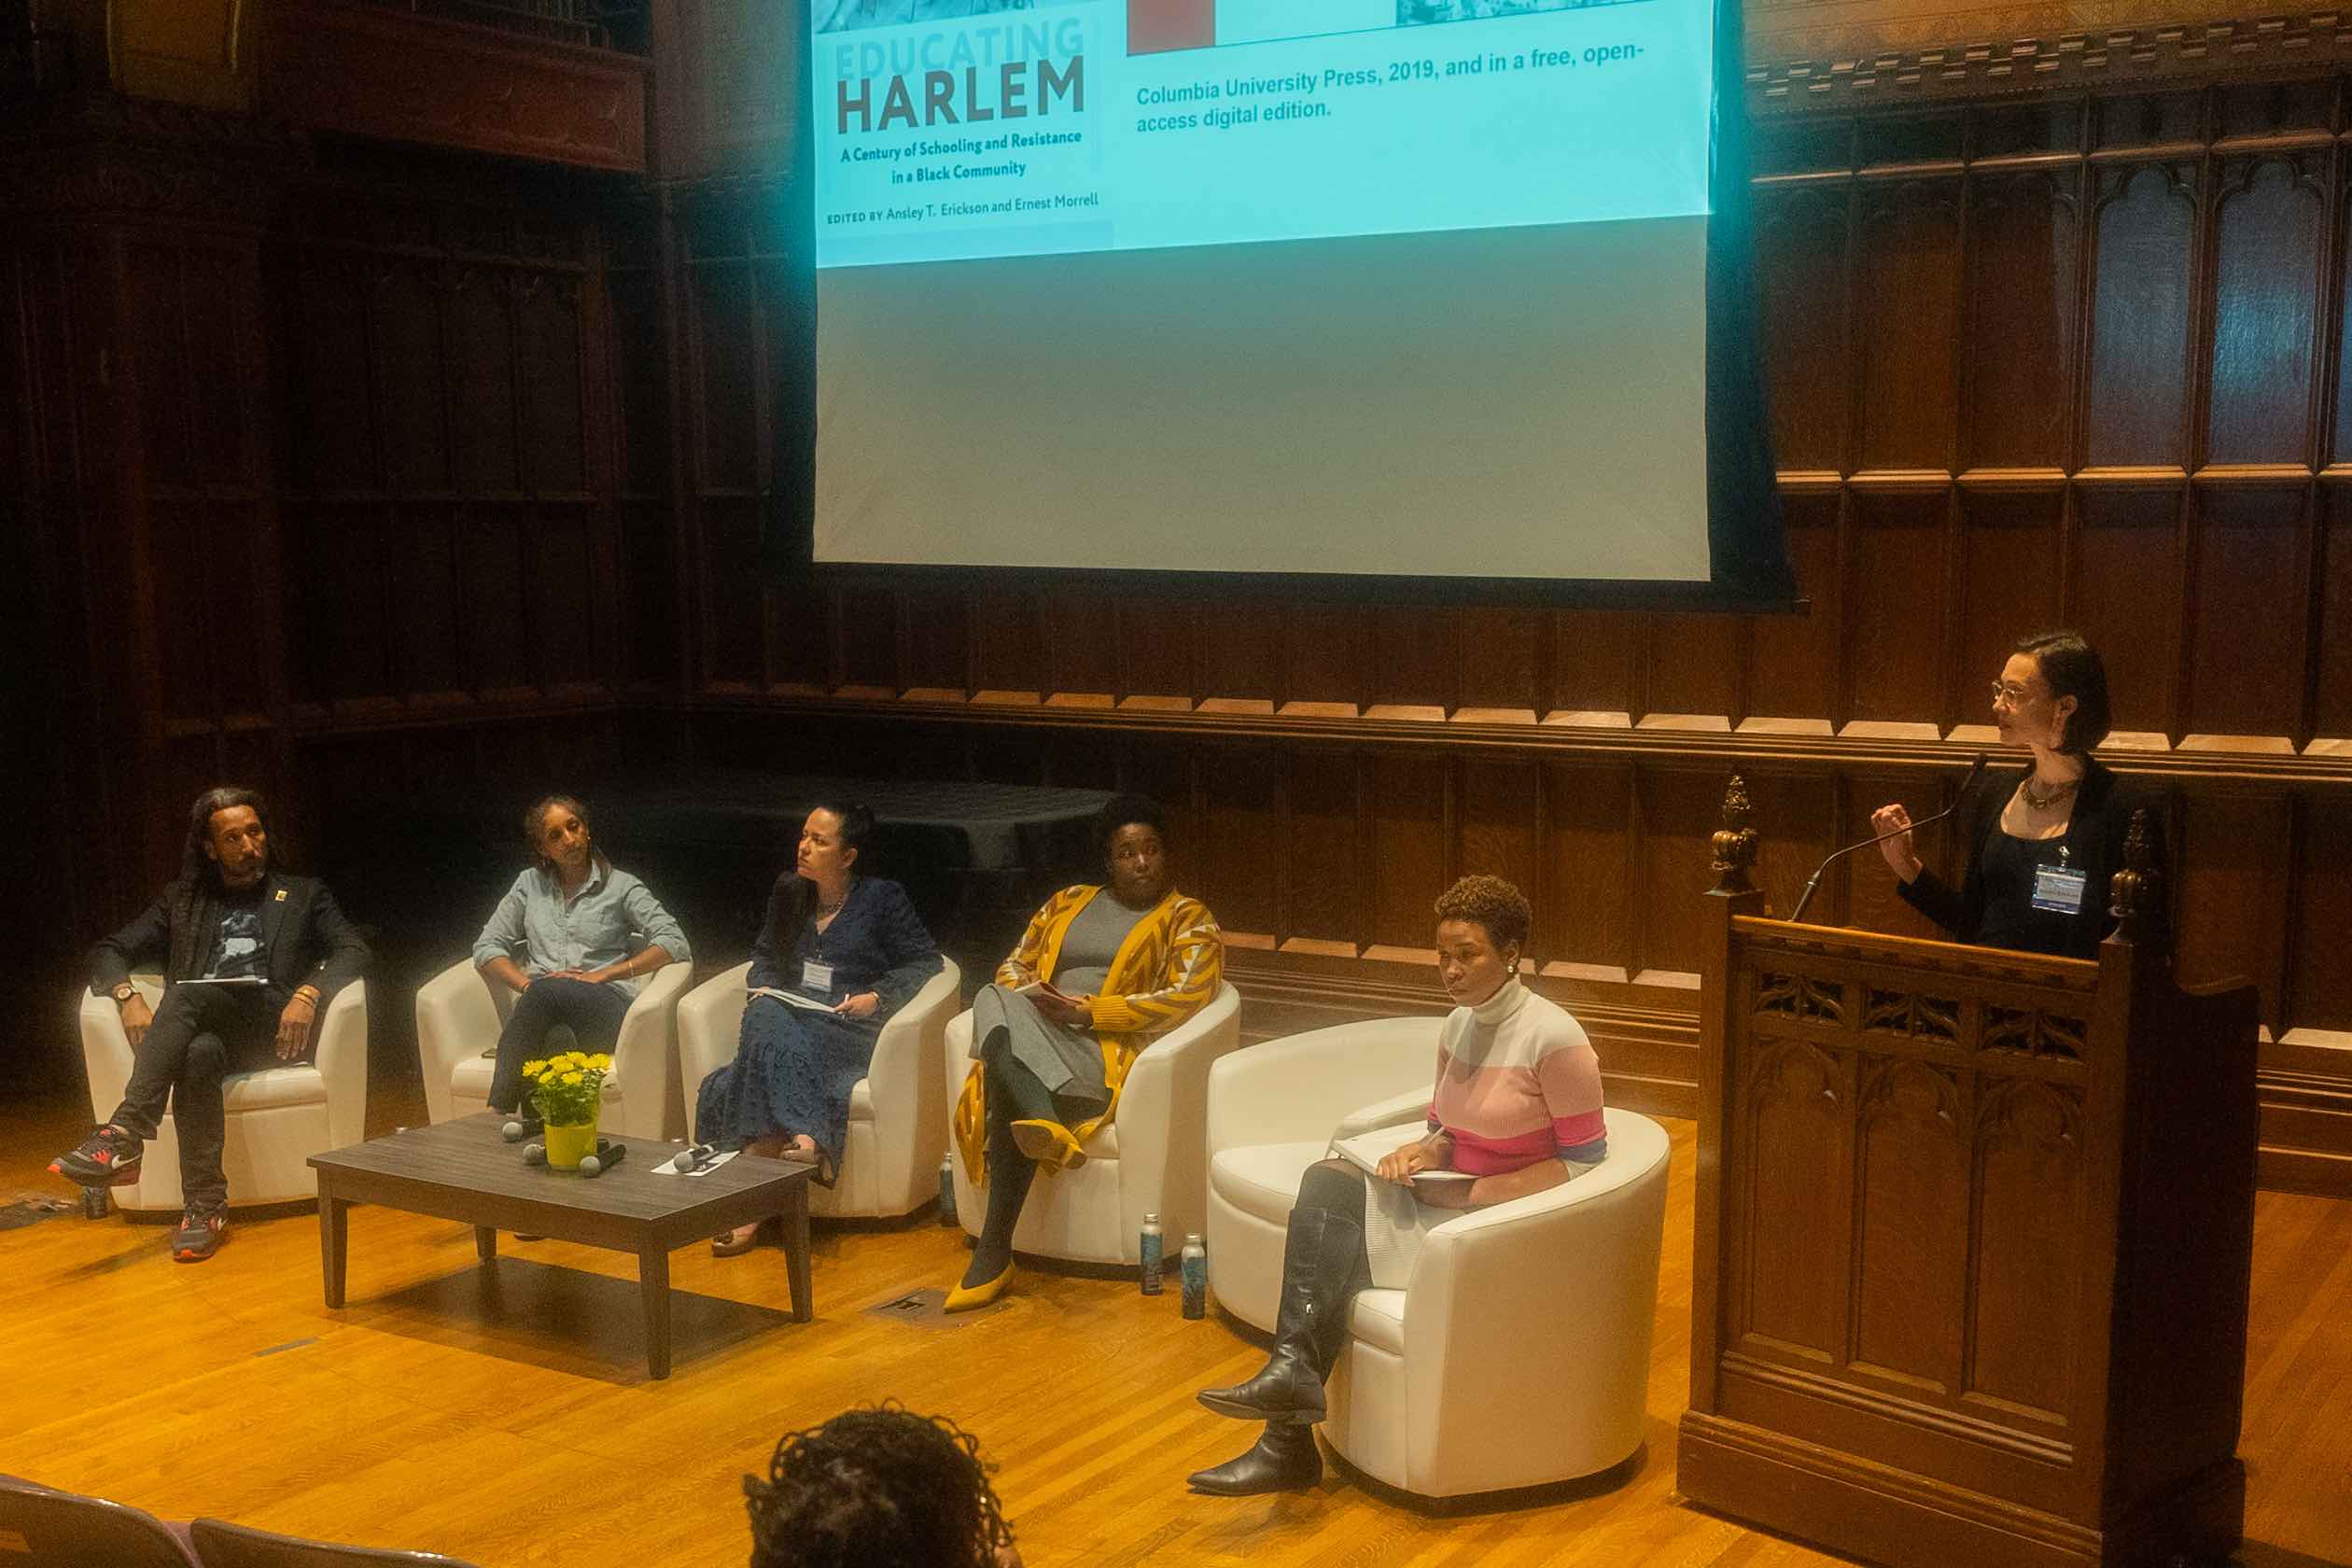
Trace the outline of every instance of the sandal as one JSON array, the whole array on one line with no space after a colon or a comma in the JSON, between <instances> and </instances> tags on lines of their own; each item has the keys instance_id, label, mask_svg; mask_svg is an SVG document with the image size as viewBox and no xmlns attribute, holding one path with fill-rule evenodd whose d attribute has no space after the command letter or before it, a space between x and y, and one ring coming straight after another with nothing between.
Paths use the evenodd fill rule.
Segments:
<instances>
[{"instance_id":1,"label":"sandal","mask_svg":"<svg viewBox=\"0 0 2352 1568\"><path fill-rule=\"evenodd\" d=\"M773 1222L763 1219L713 1237L711 1244L712 1255L723 1258L744 1255L757 1246Z\"/></svg>"}]
</instances>

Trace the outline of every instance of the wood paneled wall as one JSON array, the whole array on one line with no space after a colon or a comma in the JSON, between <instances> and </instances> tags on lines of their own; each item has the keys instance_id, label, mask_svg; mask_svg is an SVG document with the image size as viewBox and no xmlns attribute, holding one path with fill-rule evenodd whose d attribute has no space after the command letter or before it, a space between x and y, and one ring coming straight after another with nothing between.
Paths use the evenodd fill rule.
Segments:
<instances>
[{"instance_id":1,"label":"wood paneled wall","mask_svg":"<svg viewBox=\"0 0 2352 1568\"><path fill-rule=\"evenodd\" d=\"M224 777L254 782L281 799L288 838L315 848L338 810L387 787L460 788L503 772L610 765L637 630L625 605L619 339L605 269L640 280L653 270L651 201L603 182L349 147L303 148L244 120L116 102L8 167L0 252L0 387L6 394L9 498L25 519L42 584L43 723L56 749L41 807L71 906L61 948L70 952L126 916L176 863L187 800ZM647 577L665 594L675 577L658 555ZM668 657L673 631L660 622L655 663ZM638 343L639 381L661 358Z\"/></svg>"}]
</instances>

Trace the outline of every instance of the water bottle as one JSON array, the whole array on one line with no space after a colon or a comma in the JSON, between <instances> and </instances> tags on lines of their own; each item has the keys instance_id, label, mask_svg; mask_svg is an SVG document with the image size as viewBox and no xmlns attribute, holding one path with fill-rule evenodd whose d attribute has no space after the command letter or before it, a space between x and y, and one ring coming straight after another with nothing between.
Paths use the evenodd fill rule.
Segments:
<instances>
[{"instance_id":1,"label":"water bottle","mask_svg":"<svg viewBox=\"0 0 2352 1568\"><path fill-rule=\"evenodd\" d=\"M1163 1292L1164 1238L1157 1213L1147 1213L1144 1218L1139 1240L1141 1291L1143 1295L1158 1295Z\"/></svg>"},{"instance_id":2,"label":"water bottle","mask_svg":"<svg viewBox=\"0 0 2352 1568\"><path fill-rule=\"evenodd\" d=\"M1205 1316L1207 1283L1206 1253L1202 1239L1197 1232L1186 1236L1180 1256L1180 1268L1183 1285L1183 1316L1187 1319L1199 1319Z\"/></svg>"},{"instance_id":3,"label":"water bottle","mask_svg":"<svg viewBox=\"0 0 2352 1568\"><path fill-rule=\"evenodd\" d=\"M939 1202L938 1207L939 1224L942 1227L953 1228L958 1225L957 1203L953 1176L953 1154L943 1157L939 1174Z\"/></svg>"}]
</instances>

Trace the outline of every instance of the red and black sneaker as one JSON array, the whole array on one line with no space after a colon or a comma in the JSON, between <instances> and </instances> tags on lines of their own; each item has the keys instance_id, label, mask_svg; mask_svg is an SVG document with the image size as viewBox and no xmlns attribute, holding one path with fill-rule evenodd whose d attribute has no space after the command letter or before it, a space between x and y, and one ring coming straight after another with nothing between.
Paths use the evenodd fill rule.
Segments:
<instances>
[{"instance_id":1,"label":"red and black sneaker","mask_svg":"<svg viewBox=\"0 0 2352 1568\"><path fill-rule=\"evenodd\" d=\"M48 1170L85 1187L109 1187L133 1184L138 1181L142 1160L143 1141L120 1127L111 1124L102 1127L73 1150L51 1161Z\"/></svg>"},{"instance_id":2,"label":"red and black sneaker","mask_svg":"<svg viewBox=\"0 0 2352 1568\"><path fill-rule=\"evenodd\" d=\"M202 1212L191 1210L185 1212L181 1225L172 1239L172 1257L176 1262L204 1261L212 1256L225 1237L227 1226L225 1208L217 1207Z\"/></svg>"}]
</instances>

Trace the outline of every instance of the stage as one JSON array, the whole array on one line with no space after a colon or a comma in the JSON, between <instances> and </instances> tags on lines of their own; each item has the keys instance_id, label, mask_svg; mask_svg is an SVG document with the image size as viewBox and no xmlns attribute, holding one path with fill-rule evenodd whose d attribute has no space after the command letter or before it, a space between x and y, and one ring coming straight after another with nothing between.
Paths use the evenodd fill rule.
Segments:
<instances>
[{"instance_id":1,"label":"stage","mask_svg":"<svg viewBox=\"0 0 2352 1568\"><path fill-rule=\"evenodd\" d=\"M815 1322L790 1322L784 1255L771 1248L724 1262L699 1247L675 1255L675 1371L665 1382L647 1377L634 1260L584 1247L500 1239L500 1258L481 1269L469 1226L376 1208L353 1210L348 1307L321 1307L317 1221L308 1212L237 1221L217 1258L173 1265L162 1227L65 1215L0 1234L0 1328L7 1347L0 1471L135 1505L170 1519L203 1515L326 1539L438 1550L493 1568L561 1561L736 1568L749 1555L739 1476L761 1467L779 1433L885 1396L951 1416L976 1433L1031 1568L1140 1563L1677 1565L1771 1568L1835 1560L1677 1505L1671 1454L1687 1388L1693 1124L1671 1121L1674 1153L1645 1451L1617 1489L1439 1518L1333 1473L1311 1493L1239 1501L1191 1496L1183 1476L1240 1451L1253 1431L1198 1407L1193 1391L1254 1371L1260 1351L1224 1320L1183 1321L1176 1289L1147 1300L1129 1283L1025 1269L1003 1305L968 1319L925 1322L873 1309L957 1277L962 1236L925 1221L895 1231L817 1225ZM2316 1568L2352 1560L2352 1204L2265 1192L2259 1205L2244 1454L2251 1474L2246 1568ZM55 1098L0 1109L0 1203L26 1193L72 1195L41 1167L87 1128L84 1105ZM371 1128L422 1122L422 1103L378 1086Z\"/></svg>"}]
</instances>

